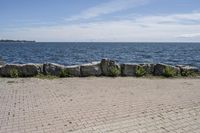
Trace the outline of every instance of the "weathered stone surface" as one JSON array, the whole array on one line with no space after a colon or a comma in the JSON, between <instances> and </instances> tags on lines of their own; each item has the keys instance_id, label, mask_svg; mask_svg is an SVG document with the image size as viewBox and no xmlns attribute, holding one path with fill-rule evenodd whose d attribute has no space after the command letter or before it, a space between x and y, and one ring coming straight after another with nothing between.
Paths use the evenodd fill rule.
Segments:
<instances>
[{"instance_id":1,"label":"weathered stone surface","mask_svg":"<svg viewBox=\"0 0 200 133\"><path fill-rule=\"evenodd\" d=\"M166 68L169 68L175 72L175 75L178 75L180 73L180 69L177 67L169 65L163 64L156 64L154 67L154 75L157 76L162 76L166 73L164 73Z\"/></svg>"},{"instance_id":2,"label":"weathered stone surface","mask_svg":"<svg viewBox=\"0 0 200 133\"><path fill-rule=\"evenodd\" d=\"M65 69L68 73L70 78L71 77L80 77L81 73L80 75L80 66L76 65L72 66L69 66L65 67Z\"/></svg>"},{"instance_id":3,"label":"weathered stone surface","mask_svg":"<svg viewBox=\"0 0 200 133\"><path fill-rule=\"evenodd\" d=\"M38 74L43 72L43 64L24 64L26 65L22 65L22 72L21 73L23 77L29 77L36 76Z\"/></svg>"},{"instance_id":4,"label":"weathered stone surface","mask_svg":"<svg viewBox=\"0 0 200 133\"><path fill-rule=\"evenodd\" d=\"M150 75L152 75L154 72L154 68L155 64L139 64L140 66L144 68L145 72L145 74Z\"/></svg>"},{"instance_id":5,"label":"weathered stone surface","mask_svg":"<svg viewBox=\"0 0 200 133\"><path fill-rule=\"evenodd\" d=\"M77 65L73 66L65 66L57 64L52 63L40 64L14 64L0 65L0 76L9 77L11 77L11 73L17 73L17 76L22 77L31 77L35 76L40 73L46 74L47 75L51 75L63 77L78 77L83 76L81 77L92 76L102 76L100 75L109 76L120 76L118 75L127 76L143 76L148 74L152 74L156 76L164 76L168 77L175 76L179 74L183 76L187 76L195 74L199 74L199 70L197 67L187 66L182 65L174 66L163 64L133 64L129 63L121 64L121 67L119 64L115 63L115 61L107 59L102 59L102 61L100 62L93 62L88 64L84 64L80 66ZM12 71L15 70L14 72Z\"/></svg>"},{"instance_id":6,"label":"weathered stone surface","mask_svg":"<svg viewBox=\"0 0 200 133\"><path fill-rule=\"evenodd\" d=\"M41 72L42 72L42 65L40 64L22 64L24 65L18 64L9 64L2 66L0 69L0 75L6 77L10 77L11 75L11 71L16 70L17 73L19 77L30 77L35 76Z\"/></svg>"},{"instance_id":7,"label":"weathered stone surface","mask_svg":"<svg viewBox=\"0 0 200 133\"><path fill-rule=\"evenodd\" d=\"M0 65L0 77L4 76L2 74L2 68L5 66Z\"/></svg>"},{"instance_id":8,"label":"weathered stone surface","mask_svg":"<svg viewBox=\"0 0 200 133\"><path fill-rule=\"evenodd\" d=\"M100 62L91 62L93 63L85 64L81 65L80 69L81 71L81 75L82 77L91 76L101 76L102 73L100 65Z\"/></svg>"},{"instance_id":9,"label":"weathered stone surface","mask_svg":"<svg viewBox=\"0 0 200 133\"><path fill-rule=\"evenodd\" d=\"M139 67L139 64L127 63L125 64L121 64L121 75L124 76L136 76L135 71L137 67L138 65Z\"/></svg>"},{"instance_id":10,"label":"weathered stone surface","mask_svg":"<svg viewBox=\"0 0 200 133\"><path fill-rule=\"evenodd\" d=\"M121 70L120 65L115 62L115 61L107 59L102 59L101 62L101 67L102 75L107 76L112 76L112 70L115 69L119 71L118 75L117 76L121 75Z\"/></svg>"},{"instance_id":11,"label":"weathered stone surface","mask_svg":"<svg viewBox=\"0 0 200 133\"><path fill-rule=\"evenodd\" d=\"M53 63L47 63L43 65L44 74L48 75L59 76L60 76L62 69L63 71L65 67L62 65L57 64Z\"/></svg>"},{"instance_id":12,"label":"weathered stone surface","mask_svg":"<svg viewBox=\"0 0 200 133\"><path fill-rule=\"evenodd\" d=\"M196 67L189 66L181 65L177 65L178 68L179 66L181 73L181 75L184 76L189 76L190 75L199 73L199 69Z\"/></svg>"},{"instance_id":13,"label":"weathered stone surface","mask_svg":"<svg viewBox=\"0 0 200 133\"><path fill-rule=\"evenodd\" d=\"M136 71L137 67L142 67L144 69L145 73L145 76L147 74L148 75L152 75L154 71L154 64L139 64L131 63L127 63L125 64L121 64L121 68L122 76L136 76Z\"/></svg>"},{"instance_id":14,"label":"weathered stone surface","mask_svg":"<svg viewBox=\"0 0 200 133\"><path fill-rule=\"evenodd\" d=\"M102 59L101 62L101 66L102 74L105 76L112 76L112 71L113 69L117 69L119 71L118 76L121 75L121 70L120 65L115 62L115 61L107 59Z\"/></svg>"}]
</instances>

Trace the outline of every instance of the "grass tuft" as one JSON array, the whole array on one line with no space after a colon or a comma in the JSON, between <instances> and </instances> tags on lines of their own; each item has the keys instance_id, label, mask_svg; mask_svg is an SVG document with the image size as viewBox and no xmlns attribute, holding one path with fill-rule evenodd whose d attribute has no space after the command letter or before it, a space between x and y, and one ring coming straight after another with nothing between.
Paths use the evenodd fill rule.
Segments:
<instances>
[{"instance_id":1,"label":"grass tuft","mask_svg":"<svg viewBox=\"0 0 200 133\"><path fill-rule=\"evenodd\" d=\"M136 69L135 73L137 77L141 77L145 75L146 73L145 69L141 66L137 66Z\"/></svg>"},{"instance_id":2,"label":"grass tuft","mask_svg":"<svg viewBox=\"0 0 200 133\"><path fill-rule=\"evenodd\" d=\"M164 70L163 75L164 77L168 77L167 78L176 76L176 71L172 68L167 66Z\"/></svg>"},{"instance_id":3,"label":"grass tuft","mask_svg":"<svg viewBox=\"0 0 200 133\"><path fill-rule=\"evenodd\" d=\"M66 77L72 77L72 76L68 70L64 69L63 68L60 72L59 77L63 78Z\"/></svg>"},{"instance_id":4,"label":"grass tuft","mask_svg":"<svg viewBox=\"0 0 200 133\"><path fill-rule=\"evenodd\" d=\"M187 77L192 76L190 77L196 76L199 74L195 74L195 73L191 71L184 70L181 72L181 76Z\"/></svg>"},{"instance_id":5,"label":"grass tuft","mask_svg":"<svg viewBox=\"0 0 200 133\"><path fill-rule=\"evenodd\" d=\"M11 69L9 72L9 74L11 78L15 78L19 77L19 73L17 69Z\"/></svg>"},{"instance_id":6,"label":"grass tuft","mask_svg":"<svg viewBox=\"0 0 200 133\"><path fill-rule=\"evenodd\" d=\"M117 77L120 73L120 69L116 66L112 66L114 67L111 67L110 71L110 75L109 76L113 77Z\"/></svg>"}]
</instances>

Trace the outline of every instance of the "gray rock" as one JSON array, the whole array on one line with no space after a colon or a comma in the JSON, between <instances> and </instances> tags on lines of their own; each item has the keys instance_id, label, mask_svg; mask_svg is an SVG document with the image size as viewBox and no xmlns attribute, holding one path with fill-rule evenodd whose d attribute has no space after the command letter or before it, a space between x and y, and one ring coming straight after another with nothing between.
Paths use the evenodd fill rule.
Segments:
<instances>
[{"instance_id":1,"label":"gray rock","mask_svg":"<svg viewBox=\"0 0 200 133\"><path fill-rule=\"evenodd\" d=\"M4 65L4 66L0 68L0 75L4 77L11 77L12 70L13 72L14 70L17 71L18 76L23 76L21 75L22 69L22 65L18 64L6 64L8 65Z\"/></svg>"},{"instance_id":2,"label":"gray rock","mask_svg":"<svg viewBox=\"0 0 200 133\"><path fill-rule=\"evenodd\" d=\"M196 67L189 66L181 65L177 65L178 68L179 66L181 73L181 75L184 76L189 76L190 75L199 73L199 69Z\"/></svg>"},{"instance_id":3,"label":"gray rock","mask_svg":"<svg viewBox=\"0 0 200 133\"><path fill-rule=\"evenodd\" d=\"M24 77L32 77L38 75L38 74L43 72L43 64L24 64L26 65L22 65L21 75Z\"/></svg>"},{"instance_id":4,"label":"gray rock","mask_svg":"<svg viewBox=\"0 0 200 133\"><path fill-rule=\"evenodd\" d=\"M152 75L154 71L154 64L136 64L132 63L134 64L130 63L126 63L128 64L122 64L121 67L122 76L137 76L136 71L137 67L139 67L143 68L145 72L144 71L144 75L148 74L146 75Z\"/></svg>"},{"instance_id":5,"label":"gray rock","mask_svg":"<svg viewBox=\"0 0 200 133\"><path fill-rule=\"evenodd\" d=\"M139 66L139 64L125 63L127 64L121 64L121 75L124 76L136 76L136 74L135 74L137 66Z\"/></svg>"},{"instance_id":6,"label":"gray rock","mask_svg":"<svg viewBox=\"0 0 200 133\"><path fill-rule=\"evenodd\" d=\"M165 74L166 67L167 68L171 69L174 73L174 76L178 75L179 73L180 75L180 69L177 67L169 65L163 64L156 64L154 67L154 75L157 76L164 76Z\"/></svg>"},{"instance_id":7,"label":"gray rock","mask_svg":"<svg viewBox=\"0 0 200 133\"><path fill-rule=\"evenodd\" d=\"M121 75L121 70L120 65L115 62L115 61L107 59L102 59L101 61L101 65L102 75L107 76L113 76L113 73L115 76L117 76ZM113 72L113 70L118 70L116 71L118 72L114 71L117 72L114 74Z\"/></svg>"},{"instance_id":8,"label":"gray rock","mask_svg":"<svg viewBox=\"0 0 200 133\"><path fill-rule=\"evenodd\" d=\"M2 68L5 66L0 65L0 77L4 76L2 74Z\"/></svg>"},{"instance_id":9,"label":"gray rock","mask_svg":"<svg viewBox=\"0 0 200 133\"><path fill-rule=\"evenodd\" d=\"M80 66L76 65L72 66L66 66L65 69L66 73L67 72L69 77L80 77Z\"/></svg>"},{"instance_id":10,"label":"gray rock","mask_svg":"<svg viewBox=\"0 0 200 133\"><path fill-rule=\"evenodd\" d=\"M40 73L42 72L42 65L40 64L9 64L2 66L0 69L0 75L6 77L11 77L11 73L14 71L16 72L19 77L31 77L35 76Z\"/></svg>"},{"instance_id":11,"label":"gray rock","mask_svg":"<svg viewBox=\"0 0 200 133\"><path fill-rule=\"evenodd\" d=\"M65 67L62 65L57 64L53 63L47 63L43 65L44 74L47 75L60 76L61 72L63 71Z\"/></svg>"},{"instance_id":12,"label":"gray rock","mask_svg":"<svg viewBox=\"0 0 200 133\"><path fill-rule=\"evenodd\" d=\"M145 74L149 75L153 75L154 71L154 68L155 64L140 64L141 67L143 67L146 73Z\"/></svg>"},{"instance_id":13,"label":"gray rock","mask_svg":"<svg viewBox=\"0 0 200 133\"><path fill-rule=\"evenodd\" d=\"M102 73L100 65L100 62L91 62L93 63L85 64L81 65L80 69L81 71L81 75L82 77L91 76L101 76Z\"/></svg>"}]
</instances>

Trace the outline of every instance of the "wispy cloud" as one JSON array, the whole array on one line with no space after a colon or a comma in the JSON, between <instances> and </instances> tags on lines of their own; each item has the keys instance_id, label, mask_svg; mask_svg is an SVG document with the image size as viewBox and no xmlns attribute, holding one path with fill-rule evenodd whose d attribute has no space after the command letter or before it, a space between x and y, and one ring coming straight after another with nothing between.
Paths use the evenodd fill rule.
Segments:
<instances>
[{"instance_id":1,"label":"wispy cloud","mask_svg":"<svg viewBox=\"0 0 200 133\"><path fill-rule=\"evenodd\" d=\"M163 15L157 15L151 16L141 17L137 19L137 21L138 23L143 22L148 22L148 24L154 23L161 24L173 24L177 23L182 24L200 24L200 12L193 12L191 13L179 14Z\"/></svg>"},{"instance_id":2,"label":"wispy cloud","mask_svg":"<svg viewBox=\"0 0 200 133\"><path fill-rule=\"evenodd\" d=\"M96 17L103 15L112 13L120 11L125 10L132 8L136 6L142 5L148 2L150 0L111 0L105 3L103 3L99 5L92 7L81 12L80 14L72 16L66 19L68 21L73 21L83 19L88 19Z\"/></svg>"},{"instance_id":3,"label":"wispy cloud","mask_svg":"<svg viewBox=\"0 0 200 133\"><path fill-rule=\"evenodd\" d=\"M190 12L192 13L181 14L161 15L137 17L133 19L129 18L116 21L112 20L110 21L103 21L86 23L78 24L71 24L52 26L48 26L37 28L24 28L13 31L8 32L0 33L0 36L9 36L12 38L18 38L34 40L36 37L40 41L47 41L45 40L52 41L200 41L200 21L199 23L200 17L200 12ZM185 24L185 21L194 21L197 23L189 23Z\"/></svg>"},{"instance_id":4,"label":"wispy cloud","mask_svg":"<svg viewBox=\"0 0 200 133\"><path fill-rule=\"evenodd\" d=\"M178 36L178 37L185 38L191 38L200 37L200 33L192 33L188 34L183 34Z\"/></svg>"}]
</instances>

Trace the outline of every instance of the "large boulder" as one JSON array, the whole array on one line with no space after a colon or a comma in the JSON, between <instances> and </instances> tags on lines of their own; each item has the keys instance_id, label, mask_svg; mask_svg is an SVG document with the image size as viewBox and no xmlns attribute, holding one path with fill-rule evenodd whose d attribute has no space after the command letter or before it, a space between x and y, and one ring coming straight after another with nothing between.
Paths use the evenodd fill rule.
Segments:
<instances>
[{"instance_id":1,"label":"large boulder","mask_svg":"<svg viewBox=\"0 0 200 133\"><path fill-rule=\"evenodd\" d=\"M124 76L136 76L136 68L140 65L137 64L128 63L124 64L121 64L121 75Z\"/></svg>"},{"instance_id":2,"label":"large boulder","mask_svg":"<svg viewBox=\"0 0 200 133\"><path fill-rule=\"evenodd\" d=\"M13 77L16 76L14 77L21 76L22 76L22 66L24 65L18 64L6 64L8 65L4 65L4 66L0 68L0 75L4 77Z\"/></svg>"},{"instance_id":3,"label":"large boulder","mask_svg":"<svg viewBox=\"0 0 200 133\"><path fill-rule=\"evenodd\" d=\"M80 77L81 73L80 75L80 66L76 65L72 66L67 66L65 67L65 71L67 75L65 76L70 77Z\"/></svg>"},{"instance_id":4,"label":"large boulder","mask_svg":"<svg viewBox=\"0 0 200 133\"><path fill-rule=\"evenodd\" d=\"M145 74L148 75L153 75L154 71L154 68L155 64L138 64L145 70Z\"/></svg>"},{"instance_id":5,"label":"large boulder","mask_svg":"<svg viewBox=\"0 0 200 133\"><path fill-rule=\"evenodd\" d=\"M3 66L1 64L0 67L0 77L4 76L2 74L2 70Z\"/></svg>"},{"instance_id":6,"label":"large boulder","mask_svg":"<svg viewBox=\"0 0 200 133\"><path fill-rule=\"evenodd\" d=\"M21 73L23 77L32 77L38 75L39 73L43 73L43 64L24 64L26 65L22 65L22 72Z\"/></svg>"},{"instance_id":7,"label":"large boulder","mask_svg":"<svg viewBox=\"0 0 200 133\"><path fill-rule=\"evenodd\" d=\"M121 68L122 76L139 76L148 75L152 75L154 71L154 64L137 64L128 63L124 64L121 64Z\"/></svg>"},{"instance_id":8,"label":"large boulder","mask_svg":"<svg viewBox=\"0 0 200 133\"><path fill-rule=\"evenodd\" d=\"M47 75L60 76L63 71L65 67L62 65L57 64L53 63L47 63L43 65L44 74Z\"/></svg>"},{"instance_id":9,"label":"large boulder","mask_svg":"<svg viewBox=\"0 0 200 133\"><path fill-rule=\"evenodd\" d=\"M42 65L40 64L9 64L2 66L0 69L0 75L6 77L18 76L21 77L31 77L35 76L43 71L42 69L43 69Z\"/></svg>"},{"instance_id":10,"label":"large boulder","mask_svg":"<svg viewBox=\"0 0 200 133\"><path fill-rule=\"evenodd\" d=\"M188 76L192 75L197 74L199 73L199 69L196 67L189 66L181 65L177 65L178 68L179 66L181 73L181 75L184 76Z\"/></svg>"},{"instance_id":11,"label":"large boulder","mask_svg":"<svg viewBox=\"0 0 200 133\"><path fill-rule=\"evenodd\" d=\"M82 77L91 76L101 76L102 73L100 65L100 62L91 62L93 63L85 64L81 65L80 69L81 71L81 75Z\"/></svg>"},{"instance_id":12,"label":"large boulder","mask_svg":"<svg viewBox=\"0 0 200 133\"><path fill-rule=\"evenodd\" d=\"M157 76L167 76L165 77L178 76L176 75L180 74L180 69L177 67L169 65L163 64L156 64L154 67L154 75Z\"/></svg>"},{"instance_id":13,"label":"large boulder","mask_svg":"<svg viewBox=\"0 0 200 133\"><path fill-rule=\"evenodd\" d=\"M102 75L105 76L117 76L121 75L121 70L120 65L115 62L115 61L107 59L103 59L102 58L101 62L100 66L101 64Z\"/></svg>"}]
</instances>

